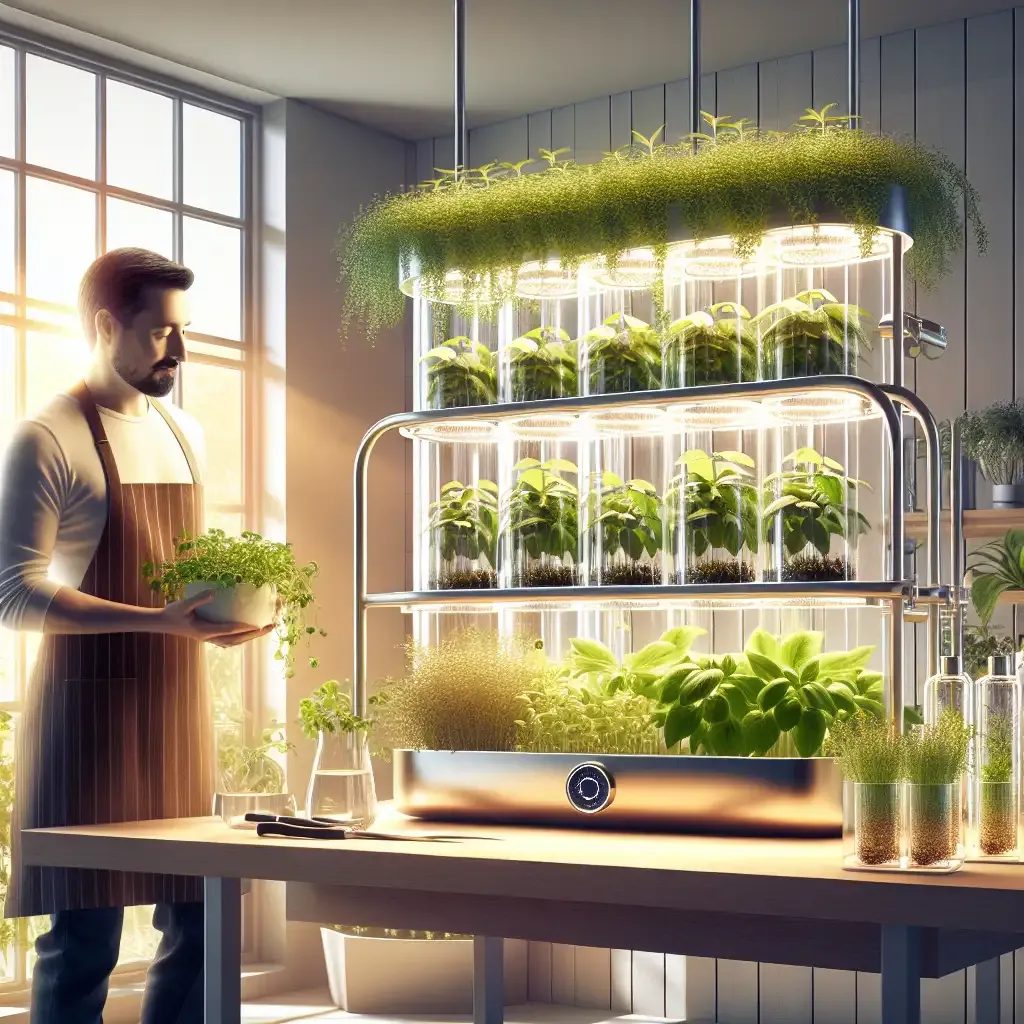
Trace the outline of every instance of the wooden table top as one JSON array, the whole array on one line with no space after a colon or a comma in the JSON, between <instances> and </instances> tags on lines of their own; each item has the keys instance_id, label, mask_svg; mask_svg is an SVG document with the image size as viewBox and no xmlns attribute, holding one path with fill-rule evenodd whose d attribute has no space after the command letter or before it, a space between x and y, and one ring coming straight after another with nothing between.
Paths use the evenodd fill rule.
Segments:
<instances>
[{"instance_id":1,"label":"wooden table top","mask_svg":"<svg viewBox=\"0 0 1024 1024\"><path fill-rule=\"evenodd\" d=\"M366 840L322 841L257 837L254 831L232 829L214 817L33 830L23 832L23 854L28 862L56 866L274 880L484 897L517 896L540 900L830 920L911 923L929 927L1024 932L1024 864L970 864L950 875L843 871L841 841L725 838L415 822L402 817L385 805L375 825L376 830L472 836L454 843L409 843Z\"/></svg>"}]
</instances>

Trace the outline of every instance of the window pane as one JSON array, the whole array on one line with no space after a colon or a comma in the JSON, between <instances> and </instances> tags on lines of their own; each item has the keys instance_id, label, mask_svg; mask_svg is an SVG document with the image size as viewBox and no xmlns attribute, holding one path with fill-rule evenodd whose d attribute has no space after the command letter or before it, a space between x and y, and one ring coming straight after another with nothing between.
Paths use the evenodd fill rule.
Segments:
<instances>
[{"instance_id":1,"label":"window pane","mask_svg":"<svg viewBox=\"0 0 1024 1024\"><path fill-rule=\"evenodd\" d=\"M173 215L167 211L114 198L107 198L107 210L106 241L108 250L129 246L148 249L170 258L173 256Z\"/></svg>"},{"instance_id":2,"label":"window pane","mask_svg":"<svg viewBox=\"0 0 1024 1024\"><path fill-rule=\"evenodd\" d=\"M26 263L27 293L34 298L75 306L80 278L96 256L96 198L91 192L31 177L27 181L26 239L27 243Z\"/></svg>"},{"instance_id":3,"label":"window pane","mask_svg":"<svg viewBox=\"0 0 1024 1024\"><path fill-rule=\"evenodd\" d=\"M0 291L12 293L16 290L15 265L15 177L13 172L0 169Z\"/></svg>"},{"instance_id":4,"label":"window pane","mask_svg":"<svg viewBox=\"0 0 1024 1024\"><path fill-rule=\"evenodd\" d=\"M119 953L118 964L124 964L139 961L147 961L153 959L161 936L152 926L154 906L136 906L125 908L122 934Z\"/></svg>"},{"instance_id":5,"label":"window pane","mask_svg":"<svg viewBox=\"0 0 1024 1024\"><path fill-rule=\"evenodd\" d=\"M107 181L115 186L166 199L173 199L173 100L165 96L108 79L106 89Z\"/></svg>"},{"instance_id":6,"label":"window pane","mask_svg":"<svg viewBox=\"0 0 1024 1024\"><path fill-rule=\"evenodd\" d=\"M231 216L240 216L241 196L241 122L237 119L184 103L182 116L183 156L183 200L188 205Z\"/></svg>"},{"instance_id":7,"label":"window pane","mask_svg":"<svg viewBox=\"0 0 1024 1024\"><path fill-rule=\"evenodd\" d=\"M26 412L31 414L47 404L57 393L70 387L82 378L87 368L89 356L88 347L84 339L55 334L41 332L28 335L26 345Z\"/></svg>"},{"instance_id":8,"label":"window pane","mask_svg":"<svg viewBox=\"0 0 1024 1024\"><path fill-rule=\"evenodd\" d=\"M16 139L15 135L16 121L15 73L15 58L14 49L7 47L0 47L0 156L15 157Z\"/></svg>"},{"instance_id":9,"label":"window pane","mask_svg":"<svg viewBox=\"0 0 1024 1024\"><path fill-rule=\"evenodd\" d=\"M241 340L241 232L237 229L186 217L183 226L183 262L192 269L195 275L195 282L189 294L192 312L192 330L230 340Z\"/></svg>"},{"instance_id":10,"label":"window pane","mask_svg":"<svg viewBox=\"0 0 1024 1024\"><path fill-rule=\"evenodd\" d=\"M84 178L94 179L96 167L96 75L83 70L30 54L26 58L26 144L28 161Z\"/></svg>"},{"instance_id":11,"label":"window pane","mask_svg":"<svg viewBox=\"0 0 1024 1024\"><path fill-rule=\"evenodd\" d=\"M185 411L195 417L203 427L206 447L206 501L211 504L240 504L243 500L243 374L238 370L188 361L182 369L182 403Z\"/></svg>"}]
</instances>

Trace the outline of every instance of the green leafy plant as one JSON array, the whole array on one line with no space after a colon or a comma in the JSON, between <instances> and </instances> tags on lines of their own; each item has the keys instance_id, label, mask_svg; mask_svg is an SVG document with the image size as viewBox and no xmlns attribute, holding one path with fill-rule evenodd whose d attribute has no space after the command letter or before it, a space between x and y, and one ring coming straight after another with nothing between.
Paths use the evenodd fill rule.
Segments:
<instances>
[{"instance_id":1,"label":"green leafy plant","mask_svg":"<svg viewBox=\"0 0 1024 1024\"><path fill-rule=\"evenodd\" d=\"M599 572L599 582L606 584L652 584L661 582L661 568L657 561L663 547L663 503L653 484L641 479L623 480L609 470L593 475L587 498L587 532L595 550L600 552L602 563ZM652 561L641 561L645 555Z\"/></svg>"},{"instance_id":2,"label":"green leafy plant","mask_svg":"<svg viewBox=\"0 0 1024 1024\"><path fill-rule=\"evenodd\" d=\"M564 329L552 327L539 327L510 342L507 347L509 355L512 401L533 401L578 396L578 377L576 345Z\"/></svg>"},{"instance_id":3,"label":"green leafy plant","mask_svg":"<svg viewBox=\"0 0 1024 1024\"><path fill-rule=\"evenodd\" d=\"M980 851L987 856L1000 856L1011 852L1017 847L1017 788L1014 784L1013 745L1013 721L1009 715L989 712L983 738L979 774L979 823L978 838Z\"/></svg>"},{"instance_id":4,"label":"green leafy plant","mask_svg":"<svg viewBox=\"0 0 1024 1024\"><path fill-rule=\"evenodd\" d=\"M484 345L463 335L445 341L420 357L427 366L428 400L431 407L442 409L497 403L497 373L494 353Z\"/></svg>"},{"instance_id":5,"label":"green leafy plant","mask_svg":"<svg viewBox=\"0 0 1024 1024\"><path fill-rule=\"evenodd\" d=\"M997 403L979 411L966 413L961 416L963 452L977 462L985 478L994 484L1015 484L1024 481L1024 401L1008 401Z\"/></svg>"},{"instance_id":6,"label":"green leafy plant","mask_svg":"<svg viewBox=\"0 0 1024 1024\"><path fill-rule=\"evenodd\" d=\"M584 340L588 351L590 394L624 393L660 389L662 385L662 349L660 336L648 323L623 312L610 315L602 324L588 332Z\"/></svg>"},{"instance_id":7,"label":"green leafy plant","mask_svg":"<svg viewBox=\"0 0 1024 1024\"><path fill-rule=\"evenodd\" d=\"M290 544L271 541L254 532L243 532L239 538L230 537L222 529L212 529L195 538L184 535L176 541L175 556L161 563L147 562L142 567L143 575L153 589L170 602L182 598L186 584L203 582L219 588L228 588L244 583L258 588L270 585L275 589L279 605L277 632L278 647L275 658L284 662L287 676L294 675L294 653L299 642L318 633L325 637L327 632L308 621L315 598L311 584L320 571L316 562L298 564ZM310 667L318 667L317 658L310 658Z\"/></svg>"},{"instance_id":8,"label":"green leafy plant","mask_svg":"<svg viewBox=\"0 0 1024 1024\"><path fill-rule=\"evenodd\" d=\"M916 142L844 127L826 111L789 132L759 132L748 123L718 116L709 131L667 147L646 139L595 164L576 164L562 151L543 155L548 167L526 175L520 163L458 175L445 171L419 189L375 199L341 234L336 248L344 290L343 329L361 319L369 336L403 322L404 302L397 278L410 276L414 262L428 287L442 288L447 271L458 268L467 284L466 302L512 298L519 265L554 250L569 267L600 253L610 260L634 246L654 247L663 260L670 240L680 228L698 240L722 234L732 235L740 258L751 258L772 218L781 213L795 223L815 223L818 210L826 209L857 228L865 254L869 252L893 186L903 187L913 247L907 254L908 269L923 283L933 283L946 271L951 255L963 246L962 208L973 227L979 251L987 245L976 192L952 160Z\"/></svg>"},{"instance_id":9,"label":"green leafy plant","mask_svg":"<svg viewBox=\"0 0 1024 1024\"><path fill-rule=\"evenodd\" d=\"M0 712L0 908L5 904L10 884L11 856L11 837L15 776L12 749L12 716L7 712ZM19 935L19 928L14 920L0 918L0 949L7 950L13 946Z\"/></svg>"},{"instance_id":10,"label":"green leafy plant","mask_svg":"<svg viewBox=\"0 0 1024 1024\"><path fill-rule=\"evenodd\" d=\"M365 732L373 727L373 719L360 717L353 712L351 697L341 687L337 680L328 680L300 702L299 713L301 727L306 738L315 739L320 732L332 734L360 732Z\"/></svg>"},{"instance_id":11,"label":"green leafy plant","mask_svg":"<svg viewBox=\"0 0 1024 1024\"><path fill-rule=\"evenodd\" d=\"M513 586L545 586L572 585L578 580L574 563L578 556L578 488L566 478L566 474L578 474L578 467L568 460L556 458L541 462L533 457L518 461L514 468L519 475L508 499L508 534L514 548L521 548L513 575Z\"/></svg>"},{"instance_id":12,"label":"green leafy plant","mask_svg":"<svg viewBox=\"0 0 1024 1024\"><path fill-rule=\"evenodd\" d=\"M1000 597L1004 592L1024 588L1024 529L1010 529L1003 539L987 543L973 553L968 566L972 574L971 591L972 603L983 628L987 627L998 603Z\"/></svg>"},{"instance_id":13,"label":"green leafy plant","mask_svg":"<svg viewBox=\"0 0 1024 1024\"><path fill-rule=\"evenodd\" d=\"M756 381L758 376L758 337L746 308L737 303L721 302L710 306L707 311L697 311L673 322L667 330L664 357L667 387L688 387L704 385Z\"/></svg>"},{"instance_id":14,"label":"green leafy plant","mask_svg":"<svg viewBox=\"0 0 1024 1024\"><path fill-rule=\"evenodd\" d=\"M689 583L736 582L751 582L754 578L753 568L739 559L743 549L756 554L759 544L759 492L751 482L754 461L742 452L730 451L708 453L700 449L693 449L684 453L676 463L684 469L682 475L674 478L666 499L673 533L673 547L678 550L678 532L685 529L685 548L688 561L684 580ZM725 552L732 558L726 559L715 552Z\"/></svg>"},{"instance_id":15,"label":"green leafy plant","mask_svg":"<svg viewBox=\"0 0 1024 1024\"><path fill-rule=\"evenodd\" d=\"M431 505L428 531L436 553L444 564L436 579L430 583L439 589L474 589L495 587L496 583L497 550L499 526L498 517L498 488L491 480L480 479L474 487L454 480L442 486L440 499Z\"/></svg>"},{"instance_id":16,"label":"green leafy plant","mask_svg":"<svg viewBox=\"0 0 1024 1024\"><path fill-rule=\"evenodd\" d=\"M516 745L518 721L522 711L521 695L536 689L538 682L551 670L544 655L534 641L519 637L504 638L490 632L467 628L430 645L411 642L406 646L408 665L405 677L386 680L378 690L376 727L390 749L513 751Z\"/></svg>"},{"instance_id":17,"label":"green leafy plant","mask_svg":"<svg viewBox=\"0 0 1024 1024\"><path fill-rule=\"evenodd\" d=\"M220 791L228 794L247 793L280 793L284 791L285 781L284 769L274 756L288 754L293 745L286 741L283 723L272 722L262 730L256 743L245 743L240 722L236 730L227 729L218 732L218 761L220 776Z\"/></svg>"},{"instance_id":18,"label":"green leafy plant","mask_svg":"<svg viewBox=\"0 0 1024 1024\"><path fill-rule=\"evenodd\" d=\"M1008 634L997 634L990 629L988 624L975 626L971 625L964 629L964 644L963 657L964 671L974 679L986 673L989 657L1000 655L1012 655L1016 652L1013 638Z\"/></svg>"},{"instance_id":19,"label":"green leafy plant","mask_svg":"<svg viewBox=\"0 0 1024 1024\"><path fill-rule=\"evenodd\" d=\"M846 579L851 577L851 568L845 557L830 558L832 539L837 537L853 547L860 535L870 531L870 522L850 502L858 487L871 488L867 483L848 477L840 463L806 447L789 454L782 462L793 467L766 477L762 522L766 541L773 545L781 545L785 560L780 573L782 580Z\"/></svg>"},{"instance_id":20,"label":"green leafy plant","mask_svg":"<svg viewBox=\"0 0 1024 1024\"><path fill-rule=\"evenodd\" d=\"M872 343L861 322L869 315L857 307L839 303L827 290L813 289L764 308L752 323L761 332L762 370L765 379L778 379L825 374L857 374L863 350L871 351Z\"/></svg>"}]
</instances>

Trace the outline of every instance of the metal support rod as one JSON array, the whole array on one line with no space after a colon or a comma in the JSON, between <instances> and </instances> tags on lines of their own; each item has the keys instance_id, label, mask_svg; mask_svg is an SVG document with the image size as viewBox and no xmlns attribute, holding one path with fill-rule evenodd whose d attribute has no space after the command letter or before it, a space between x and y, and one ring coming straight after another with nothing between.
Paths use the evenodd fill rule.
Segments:
<instances>
[{"instance_id":1,"label":"metal support rod","mask_svg":"<svg viewBox=\"0 0 1024 1024\"><path fill-rule=\"evenodd\" d=\"M1001 962L999 957L976 964L975 994L976 1024L1000 1024L1002 996L1001 989ZM1012 1016L1012 1005L1010 1011Z\"/></svg>"},{"instance_id":2,"label":"metal support rod","mask_svg":"<svg viewBox=\"0 0 1024 1024\"><path fill-rule=\"evenodd\" d=\"M892 257L890 262L892 269L892 337L891 341L892 363L892 384L897 387L904 387L904 342L905 320L905 295L903 266L904 240L902 233L896 231L891 234L892 248Z\"/></svg>"},{"instance_id":3,"label":"metal support rod","mask_svg":"<svg viewBox=\"0 0 1024 1024\"><path fill-rule=\"evenodd\" d=\"M474 948L473 1001L473 1024L502 1024L504 1015L504 973L503 964L504 942L503 938L477 935L473 938Z\"/></svg>"},{"instance_id":4,"label":"metal support rod","mask_svg":"<svg viewBox=\"0 0 1024 1024\"><path fill-rule=\"evenodd\" d=\"M463 174L468 166L468 136L466 120L466 56L465 33L465 0L454 0L455 95L454 112L454 163L456 180Z\"/></svg>"},{"instance_id":5,"label":"metal support rod","mask_svg":"<svg viewBox=\"0 0 1024 1024\"><path fill-rule=\"evenodd\" d=\"M700 131L701 119L700 82L701 78L700 55L700 0L690 0L690 36L689 40L690 52L689 107L689 128L691 136ZM697 148L697 141L695 137L691 144L695 153Z\"/></svg>"},{"instance_id":6,"label":"metal support rod","mask_svg":"<svg viewBox=\"0 0 1024 1024\"><path fill-rule=\"evenodd\" d=\"M204 1024L240 1024L241 1016L241 883L240 879L207 877L204 883Z\"/></svg>"},{"instance_id":7,"label":"metal support rod","mask_svg":"<svg viewBox=\"0 0 1024 1024\"><path fill-rule=\"evenodd\" d=\"M919 928L901 925L883 924L881 928L881 995L882 999L881 1018L882 1024L921 1024L920 996L921 966L921 933Z\"/></svg>"},{"instance_id":8,"label":"metal support rod","mask_svg":"<svg viewBox=\"0 0 1024 1024\"><path fill-rule=\"evenodd\" d=\"M962 424L958 417L954 417L951 422L950 509L950 577L952 604L951 653L962 657L964 620L962 591L965 573L966 551L963 529L964 514L962 436Z\"/></svg>"},{"instance_id":9,"label":"metal support rod","mask_svg":"<svg viewBox=\"0 0 1024 1024\"><path fill-rule=\"evenodd\" d=\"M905 650L905 607L903 599L892 599L891 604L891 616L889 640L889 692L885 696L885 706L889 713L890 719L898 731L903 731L905 697L904 688Z\"/></svg>"},{"instance_id":10,"label":"metal support rod","mask_svg":"<svg viewBox=\"0 0 1024 1024\"><path fill-rule=\"evenodd\" d=\"M861 110L860 95L860 0L848 0L848 103L849 125L850 129L858 127Z\"/></svg>"}]
</instances>

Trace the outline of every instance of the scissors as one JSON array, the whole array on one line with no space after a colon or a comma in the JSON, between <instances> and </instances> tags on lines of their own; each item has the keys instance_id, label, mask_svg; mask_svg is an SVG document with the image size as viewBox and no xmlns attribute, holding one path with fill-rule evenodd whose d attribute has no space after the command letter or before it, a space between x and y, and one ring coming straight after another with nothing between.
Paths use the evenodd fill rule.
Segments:
<instances>
[{"instance_id":1,"label":"scissors","mask_svg":"<svg viewBox=\"0 0 1024 1024\"><path fill-rule=\"evenodd\" d=\"M255 812L245 814L246 822L255 823L258 837L271 836L290 838L305 838L321 840L369 839L405 842L450 842L474 839L497 838L465 835L439 834L408 834L371 831L359 829L330 818L315 816L307 818Z\"/></svg>"}]
</instances>

